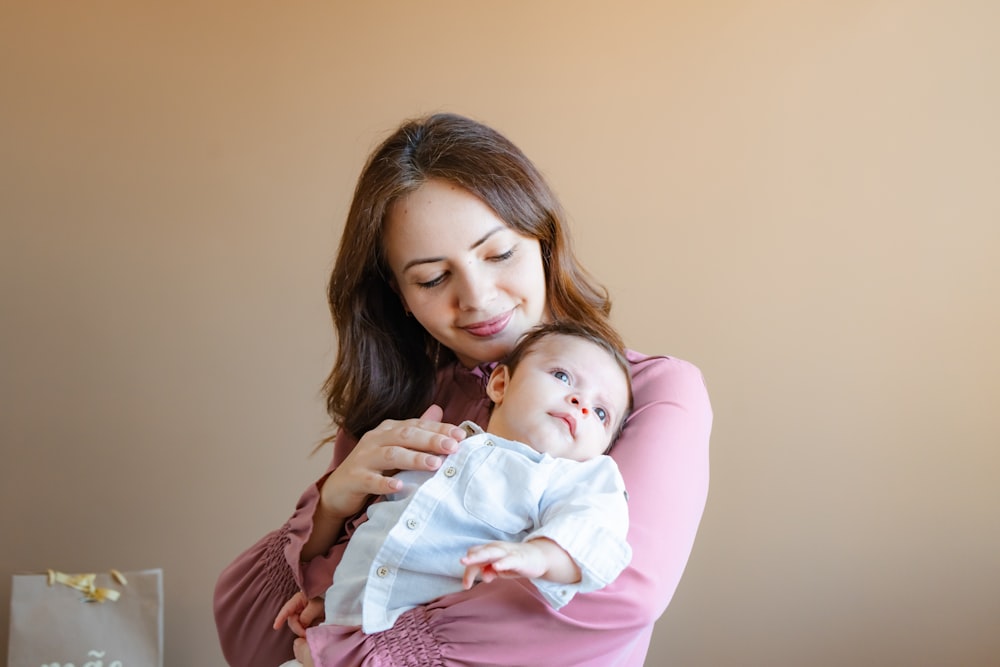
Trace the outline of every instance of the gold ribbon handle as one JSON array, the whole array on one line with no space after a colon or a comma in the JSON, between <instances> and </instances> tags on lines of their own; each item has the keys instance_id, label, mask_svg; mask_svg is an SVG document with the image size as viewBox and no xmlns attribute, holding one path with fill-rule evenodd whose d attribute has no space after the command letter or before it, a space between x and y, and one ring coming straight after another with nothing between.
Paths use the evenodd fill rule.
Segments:
<instances>
[{"instance_id":1,"label":"gold ribbon handle","mask_svg":"<svg viewBox=\"0 0 1000 667\"><path fill-rule=\"evenodd\" d=\"M48 573L48 586L58 583L74 589L82 593L86 602L94 602L117 601L120 596L120 592L110 588L96 587L96 574L67 574L50 569L46 572ZM127 579L118 571L113 569L109 571L113 579L122 586L127 585Z\"/></svg>"}]
</instances>

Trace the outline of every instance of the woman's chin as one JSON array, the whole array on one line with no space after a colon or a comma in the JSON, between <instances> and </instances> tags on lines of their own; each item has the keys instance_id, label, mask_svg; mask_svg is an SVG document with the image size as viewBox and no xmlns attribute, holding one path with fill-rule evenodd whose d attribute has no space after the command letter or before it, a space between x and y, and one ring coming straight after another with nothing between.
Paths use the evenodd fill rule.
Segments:
<instances>
[{"instance_id":1,"label":"woman's chin","mask_svg":"<svg viewBox=\"0 0 1000 667\"><path fill-rule=\"evenodd\" d=\"M501 335L483 339L471 341L469 345L462 345L460 349L452 348L458 359L465 366L471 368L486 363L496 362L507 356L514 347L521 334L517 333L512 335L509 329Z\"/></svg>"}]
</instances>

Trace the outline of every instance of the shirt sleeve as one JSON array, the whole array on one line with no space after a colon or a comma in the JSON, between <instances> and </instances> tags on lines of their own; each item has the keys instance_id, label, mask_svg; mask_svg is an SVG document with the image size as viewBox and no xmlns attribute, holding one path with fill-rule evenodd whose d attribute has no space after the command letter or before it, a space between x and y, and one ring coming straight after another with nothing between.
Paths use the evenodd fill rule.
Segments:
<instances>
[{"instance_id":1,"label":"shirt sleeve","mask_svg":"<svg viewBox=\"0 0 1000 667\"><path fill-rule=\"evenodd\" d=\"M325 554L304 563L300 562L301 550L313 529L313 515L319 501L319 488L334 467L344 459L356 442L342 430L335 439L333 460L324 475L301 495L294 512L282 527L268 534L234 560L221 574L217 581L214 596L214 609L216 625L221 647L228 664L238 667L273 666L292 658L292 646L295 636L287 627L280 630L271 629L274 619L282 605L297 591L301 590L310 597L321 596L332 580L332 575L346 547L346 539L342 539Z\"/></svg>"},{"instance_id":2,"label":"shirt sleeve","mask_svg":"<svg viewBox=\"0 0 1000 667\"><path fill-rule=\"evenodd\" d=\"M574 584L564 584L538 579L531 581L554 609L558 609L570 601L575 594L599 589L607 585L619 575L631 559L631 549L626 541L628 526L628 511L624 483L613 460L603 456L583 463L562 460L556 462L550 484L543 497L539 528L527 536L526 540L542 537L550 539L564 549L581 569L581 580Z\"/></svg>"}]
</instances>

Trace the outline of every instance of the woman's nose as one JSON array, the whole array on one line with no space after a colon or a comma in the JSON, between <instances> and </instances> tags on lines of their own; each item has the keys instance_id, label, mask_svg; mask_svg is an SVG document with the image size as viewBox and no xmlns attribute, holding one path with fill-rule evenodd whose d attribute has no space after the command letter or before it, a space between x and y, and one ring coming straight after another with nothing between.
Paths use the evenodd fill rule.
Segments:
<instances>
[{"instance_id":1,"label":"woman's nose","mask_svg":"<svg viewBox=\"0 0 1000 667\"><path fill-rule=\"evenodd\" d=\"M488 277L480 274L472 268L468 268L460 280L458 295L459 307L468 310L475 310L480 309L487 305L491 299L493 291L493 287Z\"/></svg>"}]
</instances>

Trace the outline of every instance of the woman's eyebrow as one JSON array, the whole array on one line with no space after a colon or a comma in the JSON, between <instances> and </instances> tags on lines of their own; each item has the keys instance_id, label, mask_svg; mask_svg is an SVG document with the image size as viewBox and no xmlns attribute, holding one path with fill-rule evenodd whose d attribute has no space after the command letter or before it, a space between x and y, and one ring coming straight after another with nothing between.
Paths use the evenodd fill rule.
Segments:
<instances>
[{"instance_id":1,"label":"woman's eyebrow","mask_svg":"<svg viewBox=\"0 0 1000 667\"><path fill-rule=\"evenodd\" d=\"M401 272L405 272L415 266L423 264L434 263L444 261L445 257L430 257L428 258L421 258L412 260L406 263L403 268Z\"/></svg>"},{"instance_id":2,"label":"woman's eyebrow","mask_svg":"<svg viewBox=\"0 0 1000 667\"><path fill-rule=\"evenodd\" d=\"M502 230L507 228L503 225L499 225L489 231L483 236L472 244L469 249L472 250L486 242L491 236Z\"/></svg>"},{"instance_id":3,"label":"woman's eyebrow","mask_svg":"<svg viewBox=\"0 0 1000 667\"><path fill-rule=\"evenodd\" d=\"M402 273L417 265L440 262L445 260L446 258L442 256L437 257L419 258L411 260L403 266ZM483 244L493 235L506 228L504 225L499 225L489 231L471 245L468 250L473 250Z\"/></svg>"}]
</instances>

